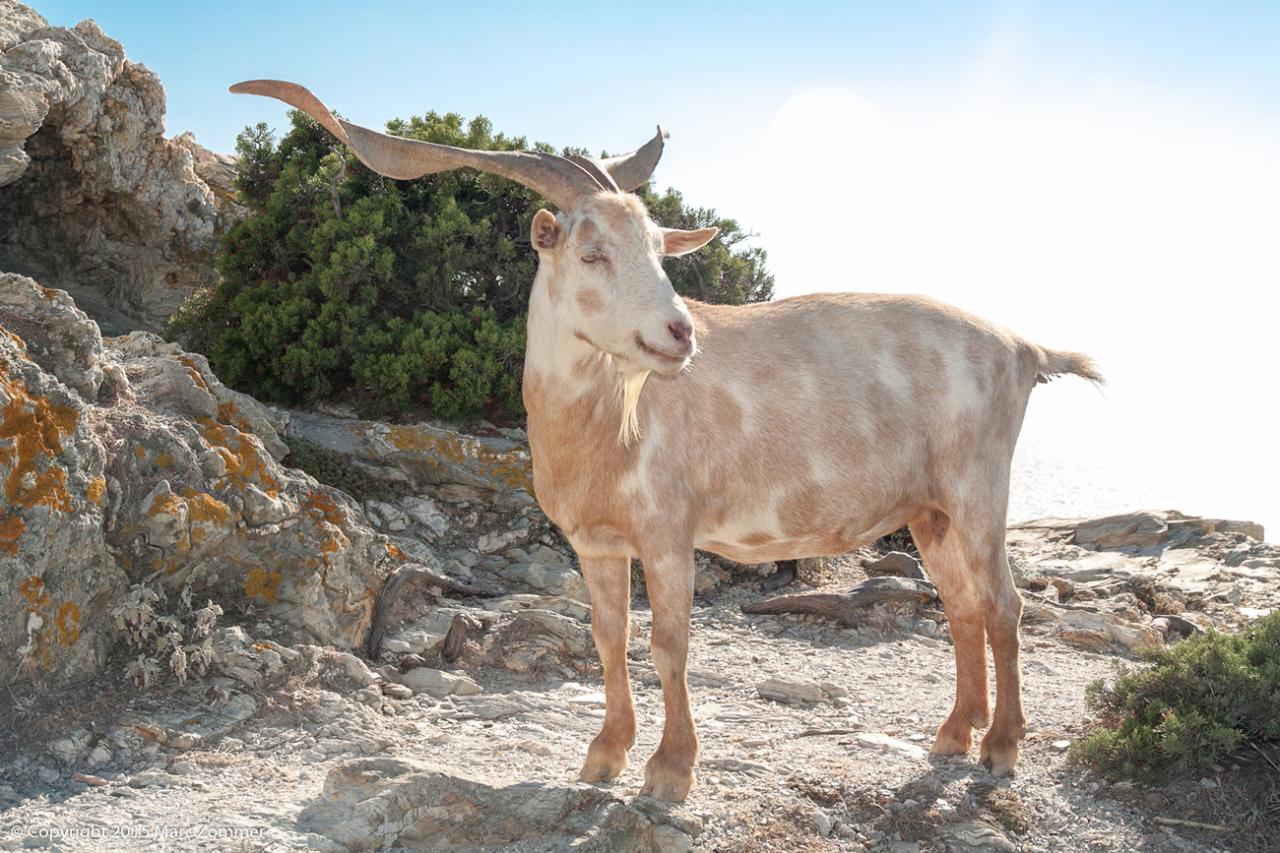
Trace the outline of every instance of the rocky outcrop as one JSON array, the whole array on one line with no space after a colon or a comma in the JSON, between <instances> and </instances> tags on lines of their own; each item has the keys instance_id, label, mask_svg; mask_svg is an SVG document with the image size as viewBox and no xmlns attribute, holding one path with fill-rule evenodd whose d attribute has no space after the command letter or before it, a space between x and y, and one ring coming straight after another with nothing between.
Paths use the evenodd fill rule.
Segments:
<instances>
[{"instance_id":1,"label":"rocky outcrop","mask_svg":"<svg viewBox=\"0 0 1280 853\"><path fill-rule=\"evenodd\" d=\"M331 769L319 799L301 814L298 826L309 833L317 849L335 851L382 849L389 847L413 849L487 849L518 843L525 849L570 849L584 851L687 851L702 825L695 819L675 814L653 801L637 800L630 804L599 788L580 784L568 786L528 783L498 785L425 762L383 757L355 759Z\"/></svg>"},{"instance_id":2,"label":"rocky outcrop","mask_svg":"<svg viewBox=\"0 0 1280 853\"><path fill-rule=\"evenodd\" d=\"M89 19L71 28L51 27L33 10L13 0L0 0L0 223L0 269L25 273L69 291L111 333L156 328L195 289L213 283L212 255L219 223L237 214L229 194L229 162L204 150L188 135L170 141L163 137L164 92L155 73L126 59L123 48Z\"/></svg>"},{"instance_id":3,"label":"rocky outcrop","mask_svg":"<svg viewBox=\"0 0 1280 853\"><path fill-rule=\"evenodd\" d=\"M14 274L0 274L0 476L4 489L0 513L0 682L18 676L60 677L94 670L117 638L110 615L128 584L146 582L178 595L189 586L196 599L212 598L230 611L273 617L300 638L345 648L363 643L383 579L404 556L365 523L363 510L346 495L276 461L286 453L269 409L219 383L205 360L143 331L106 340L65 293ZM426 546L417 549L419 560L433 558Z\"/></svg>"},{"instance_id":4,"label":"rocky outcrop","mask_svg":"<svg viewBox=\"0 0 1280 853\"><path fill-rule=\"evenodd\" d=\"M442 426L425 423L395 424L300 411L290 413L286 431L287 436L301 438L347 458L368 476L391 483L403 483L421 487L451 484L505 494L517 491L532 493L532 469L528 446L520 430L485 435L467 434ZM506 545L485 546L480 550L498 550Z\"/></svg>"}]
</instances>

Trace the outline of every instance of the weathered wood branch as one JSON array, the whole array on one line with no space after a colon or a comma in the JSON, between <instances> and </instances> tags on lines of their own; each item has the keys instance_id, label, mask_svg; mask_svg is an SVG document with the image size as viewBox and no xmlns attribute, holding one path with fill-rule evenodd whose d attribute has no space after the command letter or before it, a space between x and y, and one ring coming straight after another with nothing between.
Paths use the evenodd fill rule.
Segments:
<instances>
[{"instance_id":1,"label":"weathered wood branch","mask_svg":"<svg viewBox=\"0 0 1280 853\"><path fill-rule=\"evenodd\" d=\"M938 596L933 584L924 580L894 577L876 577L860 582L846 594L817 593L783 596L759 602L742 605L742 612L750 614L794 613L809 613L837 620L844 626L856 625L858 612L863 608L883 602L911 602L924 604L936 601Z\"/></svg>"},{"instance_id":2,"label":"weathered wood branch","mask_svg":"<svg viewBox=\"0 0 1280 853\"><path fill-rule=\"evenodd\" d=\"M406 563L396 569L379 594L366 643L366 652L371 659L375 659L380 653L385 634L387 618L394 603L398 599L405 584L411 580L423 580L427 585L437 587L445 591L463 595L479 597L493 597L501 593L467 583L444 575L420 564Z\"/></svg>"}]
</instances>

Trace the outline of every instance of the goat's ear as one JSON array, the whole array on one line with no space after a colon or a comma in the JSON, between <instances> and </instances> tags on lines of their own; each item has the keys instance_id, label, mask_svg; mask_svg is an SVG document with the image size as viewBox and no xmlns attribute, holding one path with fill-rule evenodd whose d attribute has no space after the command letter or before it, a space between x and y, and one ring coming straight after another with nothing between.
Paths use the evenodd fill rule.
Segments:
<instances>
[{"instance_id":1,"label":"goat's ear","mask_svg":"<svg viewBox=\"0 0 1280 853\"><path fill-rule=\"evenodd\" d=\"M531 228L531 241L533 245L539 252L552 251L559 245L563 236L563 227L554 214L544 208L538 210L532 221Z\"/></svg>"},{"instance_id":2,"label":"goat's ear","mask_svg":"<svg viewBox=\"0 0 1280 853\"><path fill-rule=\"evenodd\" d=\"M668 256L680 256L688 254L702 247L712 240L718 233L718 227L708 227L695 230L683 230L666 228L662 229L664 245L663 255Z\"/></svg>"}]
</instances>

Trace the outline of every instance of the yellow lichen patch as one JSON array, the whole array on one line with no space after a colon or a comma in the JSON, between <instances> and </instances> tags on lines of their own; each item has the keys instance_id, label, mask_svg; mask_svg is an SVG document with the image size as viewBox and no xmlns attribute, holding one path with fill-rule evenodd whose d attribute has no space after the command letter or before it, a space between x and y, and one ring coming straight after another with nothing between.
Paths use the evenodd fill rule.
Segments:
<instances>
[{"instance_id":1,"label":"yellow lichen patch","mask_svg":"<svg viewBox=\"0 0 1280 853\"><path fill-rule=\"evenodd\" d=\"M228 401L219 404L217 408L217 420L223 423L234 427L240 431L248 433L252 431L251 425L238 411L233 402Z\"/></svg>"},{"instance_id":2,"label":"yellow lichen patch","mask_svg":"<svg viewBox=\"0 0 1280 853\"><path fill-rule=\"evenodd\" d=\"M278 572L265 570L260 567L252 567L248 573L244 588L246 596L258 599L267 604L275 604L278 598L278 592L283 576Z\"/></svg>"},{"instance_id":3,"label":"yellow lichen patch","mask_svg":"<svg viewBox=\"0 0 1280 853\"><path fill-rule=\"evenodd\" d=\"M63 646L68 646L75 642L80 637L80 610L74 602L67 601L58 610L55 617L55 625L58 635L59 643Z\"/></svg>"},{"instance_id":4,"label":"yellow lichen patch","mask_svg":"<svg viewBox=\"0 0 1280 853\"><path fill-rule=\"evenodd\" d=\"M91 478L85 489L86 498L91 501L96 505L100 505L105 490L106 484L105 478L101 476L96 476Z\"/></svg>"},{"instance_id":5,"label":"yellow lichen patch","mask_svg":"<svg viewBox=\"0 0 1280 853\"><path fill-rule=\"evenodd\" d=\"M211 495L187 487L183 489L182 494L188 505L188 518L194 523L206 522L220 525L225 524L230 516L230 509L226 504Z\"/></svg>"},{"instance_id":6,"label":"yellow lichen patch","mask_svg":"<svg viewBox=\"0 0 1280 853\"><path fill-rule=\"evenodd\" d=\"M483 468L483 473L488 477L514 489L532 490L531 465L517 452L496 449L476 440L457 435L440 435L424 428L407 425L390 426L387 438L393 446L402 451L428 454L426 462L439 466L442 460L464 466L469 460Z\"/></svg>"},{"instance_id":7,"label":"yellow lichen patch","mask_svg":"<svg viewBox=\"0 0 1280 853\"><path fill-rule=\"evenodd\" d=\"M5 328L0 327L0 334L2 334L14 343L22 352L26 352L26 345L24 340L17 334Z\"/></svg>"},{"instance_id":8,"label":"yellow lichen patch","mask_svg":"<svg viewBox=\"0 0 1280 853\"><path fill-rule=\"evenodd\" d=\"M10 469L4 483L4 495L10 505L24 507L42 505L68 513L72 511L72 499L66 488L66 471L53 461L62 453L62 438L73 432L78 422L78 414L74 408L31 395L26 385L20 379L8 377L0 364L0 388L9 399L0 413L0 441L8 441L10 446L0 461ZM40 470L41 457L48 459L47 468Z\"/></svg>"},{"instance_id":9,"label":"yellow lichen patch","mask_svg":"<svg viewBox=\"0 0 1280 853\"><path fill-rule=\"evenodd\" d=\"M144 460L146 456L146 452L144 448L140 445L135 447L134 452L135 458L139 461Z\"/></svg>"},{"instance_id":10,"label":"yellow lichen patch","mask_svg":"<svg viewBox=\"0 0 1280 853\"><path fill-rule=\"evenodd\" d=\"M171 493L158 494L152 502L148 512L148 517L156 517L157 515L164 514L176 515L182 507L184 502L180 497Z\"/></svg>"},{"instance_id":11,"label":"yellow lichen patch","mask_svg":"<svg viewBox=\"0 0 1280 853\"><path fill-rule=\"evenodd\" d=\"M234 486L241 488L255 480L270 497L278 496L279 484L268 472L268 464L259 450L246 434L232 426L226 425L205 416L198 419L202 437L221 455L226 465L228 478Z\"/></svg>"},{"instance_id":12,"label":"yellow lichen patch","mask_svg":"<svg viewBox=\"0 0 1280 853\"><path fill-rule=\"evenodd\" d=\"M173 455L167 451L163 451L157 455L154 461L158 467L167 468L171 468L174 466L175 462Z\"/></svg>"},{"instance_id":13,"label":"yellow lichen patch","mask_svg":"<svg viewBox=\"0 0 1280 853\"><path fill-rule=\"evenodd\" d=\"M179 360L186 368L189 377L196 386L208 392L209 388L205 380L201 371L195 361L188 356L180 356Z\"/></svg>"},{"instance_id":14,"label":"yellow lichen patch","mask_svg":"<svg viewBox=\"0 0 1280 853\"><path fill-rule=\"evenodd\" d=\"M12 556L16 556L18 552L18 540L26 528L22 519L15 514L7 514L0 517L0 554L6 554Z\"/></svg>"},{"instance_id":15,"label":"yellow lichen patch","mask_svg":"<svg viewBox=\"0 0 1280 853\"><path fill-rule=\"evenodd\" d=\"M37 576L32 576L19 585L19 591L28 603L27 612L36 612L46 609L50 603L48 594L45 590L43 579Z\"/></svg>"},{"instance_id":16,"label":"yellow lichen patch","mask_svg":"<svg viewBox=\"0 0 1280 853\"><path fill-rule=\"evenodd\" d=\"M320 552L324 554L330 554L338 552L342 546L342 540L337 537L329 536L321 540L319 547Z\"/></svg>"},{"instance_id":17,"label":"yellow lichen patch","mask_svg":"<svg viewBox=\"0 0 1280 853\"><path fill-rule=\"evenodd\" d=\"M345 512L331 495L321 491L316 490L308 493L304 503L304 509L308 510L321 519L336 526L341 526L346 518Z\"/></svg>"},{"instance_id":18,"label":"yellow lichen patch","mask_svg":"<svg viewBox=\"0 0 1280 853\"><path fill-rule=\"evenodd\" d=\"M391 557L403 561L407 561L408 557L402 549L393 543L387 542L385 546L386 553Z\"/></svg>"}]
</instances>

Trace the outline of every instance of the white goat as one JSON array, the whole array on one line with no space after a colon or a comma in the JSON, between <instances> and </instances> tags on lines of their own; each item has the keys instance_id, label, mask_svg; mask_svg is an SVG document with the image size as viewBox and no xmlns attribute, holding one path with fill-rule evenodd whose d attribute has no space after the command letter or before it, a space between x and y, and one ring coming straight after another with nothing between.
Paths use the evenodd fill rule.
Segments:
<instances>
[{"instance_id":1,"label":"white goat","mask_svg":"<svg viewBox=\"0 0 1280 853\"><path fill-rule=\"evenodd\" d=\"M985 643L992 645L997 681L994 719L981 744L981 760L996 776L1012 772L1024 730L1018 657L1021 600L1012 582L1004 545L1010 463L1030 392L1038 380L1066 372L1101 381L1090 360L1079 354L1046 350L990 323L924 297L826 293L737 308L680 300L662 269L661 257L692 252L715 237L715 229L684 231L657 227L631 190L647 180L662 153L663 133L632 155L601 161L524 152L476 152L385 136L340 120L302 87L277 81L252 81L232 90L272 95L310 113L377 172L401 179L468 165L518 180L558 205L560 214L538 210L530 234L540 262L530 301L524 389L538 503L574 546L591 592L593 632L604 670L607 715L581 770L585 781L611 780L624 770L637 727L626 662L632 557L642 559L652 614L652 658L663 687L665 722L661 744L646 765L643 792L662 799L683 800L693 785L697 740L685 679L696 547L747 563L845 553L907 524L944 602L956 653L956 700L932 745L935 754L967 753L972 730L988 723Z\"/></svg>"}]
</instances>

